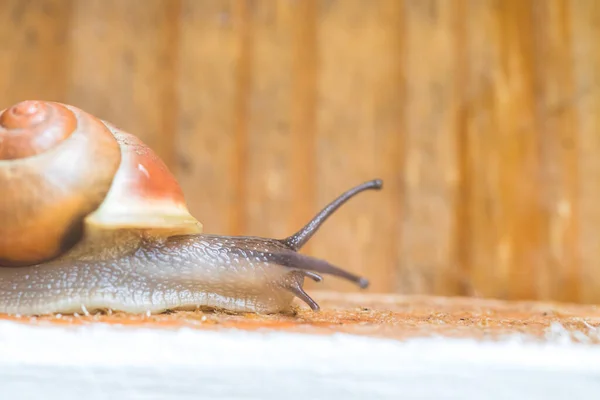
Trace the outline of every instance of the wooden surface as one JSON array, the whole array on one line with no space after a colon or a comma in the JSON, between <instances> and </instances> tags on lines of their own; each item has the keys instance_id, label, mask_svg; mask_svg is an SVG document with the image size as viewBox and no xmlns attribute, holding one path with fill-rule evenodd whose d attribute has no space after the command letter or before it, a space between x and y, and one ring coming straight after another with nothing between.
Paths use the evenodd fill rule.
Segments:
<instances>
[{"instance_id":1,"label":"wooden surface","mask_svg":"<svg viewBox=\"0 0 600 400\"><path fill-rule=\"evenodd\" d=\"M397 399L400 392L405 399L437 400L456 399L474 400L483 398L492 400L517 399L537 400L586 399L600 390L600 347L591 341L595 313L580 307L533 306L483 303L465 307L459 302L447 302L441 299L412 299L413 311L408 311L408 299L378 298L360 299L360 303L397 311L379 314L374 310L357 311L355 302L345 298L322 296L329 305L341 308L334 312L330 309L318 317L302 313L295 319L255 320L207 316L179 314L144 323L117 317L82 323L17 322L0 319L0 397L14 399L42 398L52 400L124 398L230 399L234 398L255 399L325 400L342 396L346 399ZM467 332L475 320L479 320L477 331L490 333L494 324L503 325L507 335L474 339ZM402 340L393 333L372 334L373 325L385 326L398 334L404 325L406 332L422 331L416 335L403 335ZM568 324L566 329L555 323L541 336L536 334L550 319ZM461 328L463 332L446 337L445 333Z\"/></svg>"},{"instance_id":2,"label":"wooden surface","mask_svg":"<svg viewBox=\"0 0 600 400\"><path fill-rule=\"evenodd\" d=\"M315 313L301 306L288 315L234 315L215 312L180 312L150 316L107 314L27 318L2 316L0 320L0 394L1 398L90 399L137 397L149 398L278 399L284 394L289 399L330 399L343 394L345 399L397 399L400 392L407 399L526 399L530 400L585 399L600 389L600 310L595 306L540 302L510 302L479 299L312 292L324 309Z\"/></svg>"},{"instance_id":3,"label":"wooden surface","mask_svg":"<svg viewBox=\"0 0 600 400\"><path fill-rule=\"evenodd\" d=\"M600 270L597 265L600 242L600 158L600 107L600 2L593 0L455 0L371 0L238 1L234 0L0 0L0 109L22 99L38 98L72 103L140 136L162 156L181 181L191 209L209 232L286 237L342 190L375 176L385 180L385 191L357 198L335 216L311 242L306 251L371 278L370 292L387 292L600 302ZM354 286L330 279L319 287L354 292Z\"/></svg>"},{"instance_id":4,"label":"wooden surface","mask_svg":"<svg viewBox=\"0 0 600 400\"><path fill-rule=\"evenodd\" d=\"M265 332L280 332L330 335L338 333L347 333L370 337L403 340L414 338L437 337L497 340L516 335L521 335L532 340L554 340L553 335L558 332L570 336L574 342L600 344L600 309L595 306L538 302L513 302L455 297L451 298L423 296L371 295L342 294L334 292L317 292L312 294L322 307L322 311L316 313L301 305L288 315L233 314L218 312L179 312L148 316L117 313L100 313L93 315L27 317L1 316L0 320L12 321L33 325L45 326L49 325L70 326L105 324L135 327L178 329L185 328L222 331L233 328L239 330Z\"/></svg>"}]
</instances>

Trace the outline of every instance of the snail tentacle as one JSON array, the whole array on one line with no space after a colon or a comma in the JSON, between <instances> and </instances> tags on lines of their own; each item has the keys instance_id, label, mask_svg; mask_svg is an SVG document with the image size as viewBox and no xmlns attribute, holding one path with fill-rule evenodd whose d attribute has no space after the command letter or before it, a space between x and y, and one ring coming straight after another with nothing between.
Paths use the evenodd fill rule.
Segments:
<instances>
[{"instance_id":1,"label":"snail tentacle","mask_svg":"<svg viewBox=\"0 0 600 400\"><path fill-rule=\"evenodd\" d=\"M323 281L323 277L321 275L314 273L310 271L306 271L302 270L304 271L298 271L302 273L302 275L311 279L316 282L321 282Z\"/></svg>"},{"instance_id":2,"label":"snail tentacle","mask_svg":"<svg viewBox=\"0 0 600 400\"><path fill-rule=\"evenodd\" d=\"M304 302L314 311L319 311L320 309L319 304L306 293L300 284L293 280L292 283L284 288L290 292L296 297Z\"/></svg>"},{"instance_id":3,"label":"snail tentacle","mask_svg":"<svg viewBox=\"0 0 600 400\"><path fill-rule=\"evenodd\" d=\"M302 248L318 230L327 219L338 209L349 200L365 190L380 190L383 186L383 181L380 179L375 179L363 183L348 190L343 193L325 207L310 221L301 229L293 235L281 240L285 244L291 249L296 251Z\"/></svg>"},{"instance_id":4,"label":"snail tentacle","mask_svg":"<svg viewBox=\"0 0 600 400\"><path fill-rule=\"evenodd\" d=\"M298 253L292 252L285 252L271 253L264 256L270 262L296 270L301 271L316 272L330 275L345 279L354 283L363 289L368 287L369 281L365 278L351 273L324 260Z\"/></svg>"}]
</instances>

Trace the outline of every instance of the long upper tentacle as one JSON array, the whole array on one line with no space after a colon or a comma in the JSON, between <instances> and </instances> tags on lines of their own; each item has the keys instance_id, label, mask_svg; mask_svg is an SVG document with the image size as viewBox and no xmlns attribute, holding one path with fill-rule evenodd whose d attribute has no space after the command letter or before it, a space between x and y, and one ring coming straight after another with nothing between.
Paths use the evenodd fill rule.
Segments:
<instances>
[{"instance_id":1,"label":"long upper tentacle","mask_svg":"<svg viewBox=\"0 0 600 400\"><path fill-rule=\"evenodd\" d=\"M382 180L378 179L374 179L363 183L345 192L320 211L316 216L301 229L291 236L282 240L280 240L293 250L297 251L311 238L325 221L338 209L349 200L358 194L366 190L378 190L382 188L383 184Z\"/></svg>"}]
</instances>

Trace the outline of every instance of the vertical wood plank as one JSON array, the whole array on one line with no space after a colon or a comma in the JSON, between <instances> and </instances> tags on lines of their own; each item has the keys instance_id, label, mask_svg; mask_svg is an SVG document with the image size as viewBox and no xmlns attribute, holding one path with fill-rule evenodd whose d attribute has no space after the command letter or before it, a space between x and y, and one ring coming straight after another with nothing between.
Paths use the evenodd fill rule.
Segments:
<instances>
[{"instance_id":1,"label":"vertical wood plank","mask_svg":"<svg viewBox=\"0 0 600 400\"><path fill-rule=\"evenodd\" d=\"M571 56L573 60L574 82L574 96L564 107L573 108L575 122L570 128L570 138L576 136L575 144L577 151L577 175L575 184L578 190L579 200L578 242L576 250L580 258L579 270L574 273L579 273L580 285L580 300L586 302L600 303L600 275L598 265L600 242L599 228L600 224L600 209L598 202L600 195L600 134L600 65L600 3L592 0L580 0L567 3L571 39Z\"/></svg>"},{"instance_id":2,"label":"vertical wood plank","mask_svg":"<svg viewBox=\"0 0 600 400\"><path fill-rule=\"evenodd\" d=\"M471 244L470 265L472 276L473 294L486 296L508 298L535 298L535 276L544 259L540 235L539 180L537 142L534 120L535 113L532 69L531 12L527 3L512 0L503 2L473 1L469 5L468 26L469 80L466 94L468 105L467 129L468 143L467 156L473 160L470 171L470 217Z\"/></svg>"},{"instance_id":3,"label":"vertical wood plank","mask_svg":"<svg viewBox=\"0 0 600 400\"><path fill-rule=\"evenodd\" d=\"M179 0L168 1L158 0L91 0L73 2L73 24L70 37L72 59L68 100L72 104L100 117L108 120L125 130L137 135L156 151L169 167L173 167L173 145L175 129L176 96L173 91L175 66L172 61L176 58L177 26L179 15Z\"/></svg>"},{"instance_id":4,"label":"vertical wood plank","mask_svg":"<svg viewBox=\"0 0 600 400\"><path fill-rule=\"evenodd\" d=\"M248 3L252 42L252 50L250 62L251 75L248 96L245 100L248 104L247 127L247 168L245 172L246 188L245 199L246 215L245 234L281 238L290 234L290 220L293 214L291 171L292 154L294 150L291 145L290 124L292 73L293 29L295 2L274 2L267 0L256 0Z\"/></svg>"},{"instance_id":5,"label":"vertical wood plank","mask_svg":"<svg viewBox=\"0 0 600 400\"><path fill-rule=\"evenodd\" d=\"M540 174L538 178L542 184L539 207L543 218L543 242L546 247L543 264L536 274L526 278L535 282L537 298L570 301L577 301L579 297L578 227L579 217L577 178L578 138L574 109L570 105L575 95L573 83L571 48L571 29L567 4L562 0L554 0L545 2L533 2L534 55L536 59L534 71L536 92L536 114L540 153Z\"/></svg>"},{"instance_id":6,"label":"vertical wood plank","mask_svg":"<svg viewBox=\"0 0 600 400\"><path fill-rule=\"evenodd\" d=\"M245 100L247 95L249 40L248 35L246 3L233 0L223 0L207 2L184 0L182 4L178 78L179 108L179 133L176 146L177 156L177 175L185 191L191 212L204 224L204 231L225 234L240 234L240 211L244 207L242 171L245 165L245 135L246 113Z\"/></svg>"},{"instance_id":7,"label":"vertical wood plank","mask_svg":"<svg viewBox=\"0 0 600 400\"><path fill-rule=\"evenodd\" d=\"M316 206L321 207L345 190L363 181L377 177L384 179L385 190L379 193L366 193L353 200L337 212L312 240L312 253L369 278L372 282L369 291L389 291L394 289L397 242L399 235L401 168L403 116L402 56L402 3L398 1L348 1L323 1L319 3L318 18L318 57L319 61L316 160L315 178L318 184ZM340 290L357 290L352 284L329 278L318 287Z\"/></svg>"},{"instance_id":8,"label":"vertical wood plank","mask_svg":"<svg viewBox=\"0 0 600 400\"><path fill-rule=\"evenodd\" d=\"M543 183L544 165L539 154L544 135L538 135L536 94L539 90L535 74L537 49L532 39L535 33L533 26L532 2L500 1L468 1L460 12L460 20L467 21L462 27L456 56L465 60L461 70L460 84L464 93L459 113L462 186L457 216L460 225L455 239L463 270L461 280L465 284L461 292L468 295L517 298L537 298L540 292L549 290L550 281L539 281L540 274L546 269L548 258L547 215L542 205L544 201Z\"/></svg>"},{"instance_id":9,"label":"vertical wood plank","mask_svg":"<svg viewBox=\"0 0 600 400\"><path fill-rule=\"evenodd\" d=\"M456 3L441 1L409 1L405 1L407 54L405 75L407 79L406 101L404 105L406 114L405 138L404 191L404 207L402 221L402 239L398 251L400 272L397 286L401 293L426 293L455 294L459 291L460 277L455 258L455 240L456 226L455 212L459 175L458 151L457 146L459 134L457 120L460 95L456 83L460 66L455 45L456 39Z\"/></svg>"},{"instance_id":10,"label":"vertical wood plank","mask_svg":"<svg viewBox=\"0 0 600 400\"><path fill-rule=\"evenodd\" d=\"M462 156L464 160L464 178L468 185L465 189L463 205L468 208L464 210L464 230L467 234L463 262L463 269L469 278L465 283L466 294L478 296L497 295L495 288L507 284L506 261L499 266L498 242L502 236L497 233L500 216L497 215L502 204L494 192L498 190L498 157L490 158L497 146L498 134L495 130L496 123L493 113L493 79L498 75L498 66L500 62L498 51L495 15L492 2L469 1L466 9L465 22L465 38L464 87L463 121Z\"/></svg>"},{"instance_id":11,"label":"vertical wood plank","mask_svg":"<svg viewBox=\"0 0 600 400\"><path fill-rule=\"evenodd\" d=\"M469 53L469 26L464 21L465 16L470 15L468 11L470 4L469 0L462 0L457 3L455 10L455 40L454 44L455 60L457 67L455 78L455 92L459 103L456 107L456 126L457 134L456 138L458 178L456 196L454 243L453 260L456 266L457 282L457 290L455 294L466 296L473 293L471 274L471 240L472 236L471 221L472 213L470 212L472 199L471 193L472 177L471 173L473 161L468 151L469 141L468 125L469 121L469 105L467 84L470 80L469 76L470 70L468 59Z\"/></svg>"},{"instance_id":12,"label":"vertical wood plank","mask_svg":"<svg viewBox=\"0 0 600 400\"><path fill-rule=\"evenodd\" d=\"M501 134L504 140L500 151L502 163L510 159L510 164L502 168L501 179L501 194L505 195L503 211L502 231L507 233L509 239L505 242L509 261L508 287L499 289L506 291L505 297L511 299L529 299L537 297L536 281L530 278L537 275L544 262L547 245L541 237L542 226L540 204L543 200L541 191L539 175L539 143L535 121L535 93L533 64L534 44L532 38L532 20L531 5L518 0L502 3L497 11L500 31L500 52L502 59L501 71L504 76L497 80L497 104L495 110ZM499 85L506 85L512 98L508 107L503 106L504 89Z\"/></svg>"},{"instance_id":13,"label":"vertical wood plank","mask_svg":"<svg viewBox=\"0 0 600 400\"><path fill-rule=\"evenodd\" d=\"M247 179L246 170L248 162L248 129L250 113L250 105L248 101L252 79L252 68L253 38L250 11L251 2L245 1L234 2L237 28L238 43L236 57L237 57L236 82L237 86L235 108L235 118L236 124L235 135L234 174L235 190L234 194L236 203L232 209L231 229L236 234L245 234L247 227L246 209L247 203Z\"/></svg>"},{"instance_id":14,"label":"vertical wood plank","mask_svg":"<svg viewBox=\"0 0 600 400\"><path fill-rule=\"evenodd\" d=\"M318 63L317 56L317 0L308 0L295 3L293 14L292 40L293 44L291 65L292 69L291 103L290 120L290 136L292 153L290 180L287 184L290 191L293 210L290 221L289 231L295 231L308 222L318 212L318 206L315 202L316 176L315 150L316 132L317 92ZM304 253L311 254L311 241L302 248Z\"/></svg>"},{"instance_id":15,"label":"vertical wood plank","mask_svg":"<svg viewBox=\"0 0 600 400\"><path fill-rule=\"evenodd\" d=\"M465 267L470 277L467 288L468 294L479 296L496 295L495 286L500 285L506 286L507 265L498 265L498 236L496 232L499 218L497 214L501 206L499 198L494 199L490 191L497 190L497 167L490 169L492 161L489 157L497 145L498 135L494 130L495 120L492 115L493 97L492 86L500 61L497 46L498 38L495 31L494 13L491 1L483 2L470 1L468 5L466 35L466 54L465 63L466 75L464 99L465 117L464 157L468 160L464 173L469 184L466 196L469 209L466 213L469 234L467 256L465 260ZM497 159L493 159L494 164L498 163Z\"/></svg>"},{"instance_id":16,"label":"vertical wood plank","mask_svg":"<svg viewBox=\"0 0 600 400\"><path fill-rule=\"evenodd\" d=\"M71 11L71 0L2 0L0 4L0 72L0 92L2 96L0 110L19 101L29 99L64 101L66 84L69 78L69 51L67 38L70 31Z\"/></svg>"}]
</instances>

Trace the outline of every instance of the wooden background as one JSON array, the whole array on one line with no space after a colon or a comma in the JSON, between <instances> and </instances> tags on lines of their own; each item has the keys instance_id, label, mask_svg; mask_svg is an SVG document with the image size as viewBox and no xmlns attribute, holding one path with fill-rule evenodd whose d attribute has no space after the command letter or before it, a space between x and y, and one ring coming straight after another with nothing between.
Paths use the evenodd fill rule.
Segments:
<instances>
[{"instance_id":1,"label":"wooden background","mask_svg":"<svg viewBox=\"0 0 600 400\"><path fill-rule=\"evenodd\" d=\"M191 209L209 232L286 237L343 190L370 178L384 178L385 190L361 195L337 213L311 242L305 251L367 276L373 281L369 291L600 302L600 0L553 1L301 0L0 0L0 109L22 99L44 99L71 103L137 134L158 152L180 179ZM357 288L331 277L318 287L349 291Z\"/></svg>"}]
</instances>

